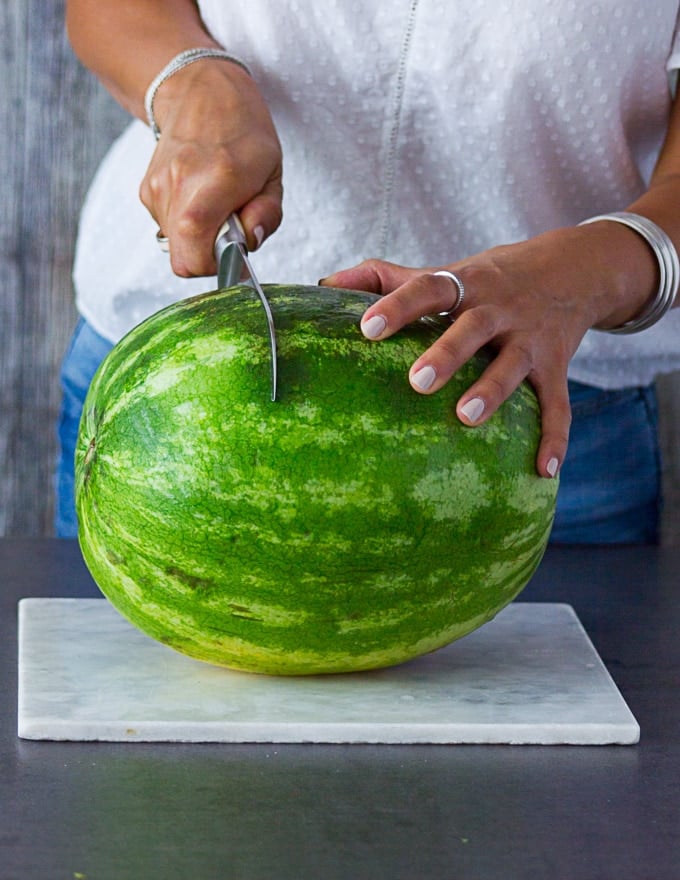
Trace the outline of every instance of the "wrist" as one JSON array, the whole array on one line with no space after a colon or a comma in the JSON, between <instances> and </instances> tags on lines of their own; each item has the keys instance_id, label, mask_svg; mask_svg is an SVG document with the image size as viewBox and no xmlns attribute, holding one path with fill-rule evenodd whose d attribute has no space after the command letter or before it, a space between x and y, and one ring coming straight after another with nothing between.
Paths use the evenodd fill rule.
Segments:
<instances>
[{"instance_id":1,"label":"wrist","mask_svg":"<svg viewBox=\"0 0 680 880\"><path fill-rule=\"evenodd\" d=\"M671 240L661 228L648 218L631 212L617 212L586 219L579 227L588 226L592 245L598 236L599 267L604 269L603 296L599 298L599 315L593 323L594 328L613 333L626 334L640 332L658 322L674 304L680 278L680 266L675 248Z\"/></svg>"},{"instance_id":2,"label":"wrist","mask_svg":"<svg viewBox=\"0 0 680 880\"><path fill-rule=\"evenodd\" d=\"M221 48L212 46L188 49L178 54L161 70L150 84L145 94L144 105L149 125L157 140L160 136L164 111L170 102L176 100L192 88L192 84L214 75L216 69L220 69L220 76L224 82L224 76L250 79L250 71L244 63Z\"/></svg>"},{"instance_id":3,"label":"wrist","mask_svg":"<svg viewBox=\"0 0 680 880\"><path fill-rule=\"evenodd\" d=\"M606 330L623 324L642 312L653 298L658 288L659 280L659 268L650 247L635 231L620 224L604 220L597 220L588 225L588 245L597 255L598 276L602 295L598 298L597 311L593 325L595 329Z\"/></svg>"}]
</instances>

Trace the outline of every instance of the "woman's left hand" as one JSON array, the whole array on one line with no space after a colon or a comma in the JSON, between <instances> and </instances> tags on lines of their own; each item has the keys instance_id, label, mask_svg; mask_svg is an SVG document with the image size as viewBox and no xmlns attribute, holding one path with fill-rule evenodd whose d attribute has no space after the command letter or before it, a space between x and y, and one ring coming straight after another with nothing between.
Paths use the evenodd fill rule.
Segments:
<instances>
[{"instance_id":1,"label":"woman's left hand","mask_svg":"<svg viewBox=\"0 0 680 880\"><path fill-rule=\"evenodd\" d=\"M389 337L412 320L451 309L458 296L458 286L449 278L432 274L441 268L454 273L464 284L465 296L450 327L413 363L408 378L415 391L427 394L438 391L483 345L495 349L495 359L457 402L457 416L467 425L477 425L487 420L526 378L536 390L541 408L542 436L537 457L537 473L548 478L557 474L566 454L571 417L567 384L567 365L589 327L613 327L640 312L654 288L654 259L637 233L613 223L594 223L589 226L559 229L520 243L498 247L447 266L424 269L409 268L373 259L323 279L324 285L365 290L383 295L363 316L361 326L364 335L377 341ZM626 268L610 258L623 247L632 251L636 270L631 274L637 288L624 275Z\"/></svg>"}]
</instances>

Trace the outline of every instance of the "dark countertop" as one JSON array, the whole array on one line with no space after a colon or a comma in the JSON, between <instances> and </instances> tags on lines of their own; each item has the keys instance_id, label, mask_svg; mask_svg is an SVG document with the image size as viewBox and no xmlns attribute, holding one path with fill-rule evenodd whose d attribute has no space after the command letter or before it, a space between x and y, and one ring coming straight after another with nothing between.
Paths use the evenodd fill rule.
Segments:
<instances>
[{"instance_id":1,"label":"dark countertop","mask_svg":"<svg viewBox=\"0 0 680 880\"><path fill-rule=\"evenodd\" d=\"M0 538L0 880L303 880L664 880L680 879L680 550L648 548L551 548L522 600L571 602L640 725L642 738L638 746L372 746L60 743L23 741L16 738L16 606L18 598L32 596L98 596L74 541Z\"/></svg>"}]
</instances>

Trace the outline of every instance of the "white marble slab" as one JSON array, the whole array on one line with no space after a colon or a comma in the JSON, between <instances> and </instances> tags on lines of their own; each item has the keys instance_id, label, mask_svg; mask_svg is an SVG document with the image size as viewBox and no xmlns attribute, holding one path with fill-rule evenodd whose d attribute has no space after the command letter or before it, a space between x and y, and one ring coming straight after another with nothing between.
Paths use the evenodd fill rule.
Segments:
<instances>
[{"instance_id":1,"label":"white marble slab","mask_svg":"<svg viewBox=\"0 0 680 880\"><path fill-rule=\"evenodd\" d=\"M18 733L21 738L44 740L236 742L587 744L632 744L639 740L639 727L583 629L570 605L514 603L481 629L443 649L392 669L350 675L283 678L248 674L215 667L185 657L143 635L122 618L105 599L32 599L19 602L19 678Z\"/></svg>"}]
</instances>

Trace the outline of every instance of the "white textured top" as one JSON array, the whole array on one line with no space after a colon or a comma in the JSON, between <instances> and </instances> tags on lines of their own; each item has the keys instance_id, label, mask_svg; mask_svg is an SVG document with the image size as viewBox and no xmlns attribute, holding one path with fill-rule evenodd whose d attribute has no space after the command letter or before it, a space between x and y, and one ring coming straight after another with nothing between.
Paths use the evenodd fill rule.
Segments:
<instances>
[{"instance_id":1,"label":"white textured top","mask_svg":"<svg viewBox=\"0 0 680 880\"><path fill-rule=\"evenodd\" d=\"M671 99L668 73L680 67L680 39L676 33L679 0L478 0L474 3L452 0L251 0L247 3L200 0L201 15L213 35L250 67L272 111L284 149L284 222L252 260L262 281L315 283L318 278L372 256L414 266L448 263L492 246L518 240L607 211L622 210L645 189L663 137ZM214 287L214 279L178 279L155 241L156 226L138 199L138 188L155 145L149 129L137 120L123 133L102 163L83 208L74 272L78 308L98 332L114 341L149 314L172 301ZM571 365L572 378L609 388L650 382L657 373L680 368L680 310L675 310L655 327L628 338L589 331Z\"/></svg>"}]
</instances>

